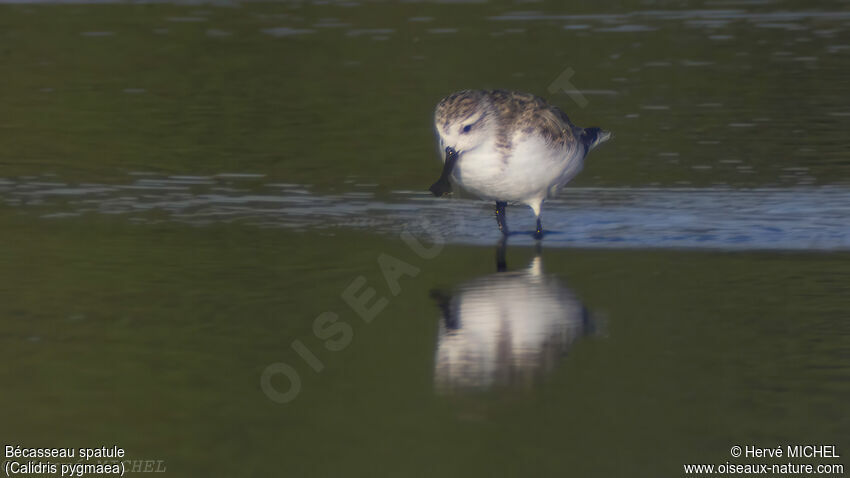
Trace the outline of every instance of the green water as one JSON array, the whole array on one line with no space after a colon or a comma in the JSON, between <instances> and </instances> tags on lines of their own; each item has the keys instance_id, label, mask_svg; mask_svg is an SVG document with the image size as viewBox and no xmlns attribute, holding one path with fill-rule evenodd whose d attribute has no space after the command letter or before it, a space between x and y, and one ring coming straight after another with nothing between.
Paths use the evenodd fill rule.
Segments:
<instances>
[{"instance_id":1,"label":"green water","mask_svg":"<svg viewBox=\"0 0 850 478\"><path fill-rule=\"evenodd\" d=\"M447 243L435 258L421 258L397 235L342 228L297 230L246 224L238 220L189 225L154 210L143 221L94 212L52 220L42 215L63 210L62 201L29 204L0 198L0 430L0 444L39 447L122 446L130 459L163 460L170 476L683 476L683 463L777 463L789 460L732 459L731 445L837 444L845 466L850 428L849 253L803 252L553 249L542 246L542 267L590 311L595 330L580 337L531 380L445 395L434 387L442 316L433 291L459 295L465 285L496 272L495 247ZM599 125L615 131L615 140L592 155L576 186L846 187L850 18L832 2L735 5L624 4L610 11L547 2L506 6L495 4L246 4L238 6L112 5L1 5L0 13L0 179L127 185L138 171L165 175L263 174L266 181L309 185L318 194L350 190L355 183L376 184L375 191L424 190L438 173L429 118L435 101L452 90L467 87L512 87L551 97L582 126ZM295 399L283 405L270 399L261 386L262 372L276 362L294 367L302 383ZM367 324L341 296L360 275L388 304ZM330 310L351 327L354 336L342 350L331 352L313 331L315 317ZM394 296L377 260L383 254L403 260L418 272L400 278ZM550 93L547 88L568 67L588 103L583 108L567 93ZM532 247L508 247L507 269L523 270L536 254ZM739 10L712 24L687 10ZM489 19L531 9L557 18L510 20ZM318 373L291 346L299 340L323 365ZM274 37L263 29L284 28L312 31ZM558 19L559 15L601 13L620 17ZM290 384L278 375L271 386L285 392Z\"/></svg>"},{"instance_id":2,"label":"green water","mask_svg":"<svg viewBox=\"0 0 850 478\"><path fill-rule=\"evenodd\" d=\"M73 180L114 179L132 171L194 174L253 171L291 182L335 187L342 178L355 177L390 189L419 188L438 172L429 118L438 99L460 88L516 88L549 97L582 126L600 125L614 132L616 138L592 159L576 185L716 184L750 185L848 182L846 135L850 110L847 100L848 33L846 12L830 10L832 3L725 7L628 4L604 11L550 2L521 5L366 4L355 7L301 4L248 4L237 7L145 5L3 6L0 21L3 38L0 71L4 116L0 125L1 163L9 176L51 172ZM518 10L533 10L552 15L620 14L612 20L490 20ZM588 91L584 108L563 92L550 93L549 88L568 68L576 72L568 79L578 89ZM702 9L732 13L705 27L706 16L673 14ZM312 32L277 37L263 32L277 27ZM597 31L636 24L654 31L634 32ZM780 16L786 11L822 14L795 20ZM431 33L453 27L457 32ZM651 12L671 10L666 16Z\"/></svg>"},{"instance_id":3,"label":"green water","mask_svg":"<svg viewBox=\"0 0 850 478\"><path fill-rule=\"evenodd\" d=\"M558 272L591 311L605 318L604 333L582 339L538 387L456 396L435 395L432 383L436 332L440 315L428 294L495 271L492 249L448 247L436 259L422 260L399 242L351 234L330 238L230 228L141 227L99 220L72 225L42 225L18 218L5 218L27 242L3 235L3 343L3 439L33 446L91 446L114 443L127 448L129 456L164 460L176 476L262 475L333 476L487 475L676 476L687 462L726 462L731 445L843 441L847 435L847 346L846 297L847 255L748 254L543 251L546 269ZM272 402L261 391L259 377L266 365L277 362L291 363L302 378L300 394L285 406ZM339 298L343 290L361 273L390 305L367 325ZM310 330L313 319L324 311L335 311L355 332L349 347L339 352L326 351ZM401 279L401 292L394 298L385 284L375 257L388 253L422 269L417 277ZM315 374L289 346L299 338L326 366ZM520 249L508 251L508 268L525 266L533 251ZM283 380L275 385L283 393L289 385Z\"/></svg>"}]
</instances>

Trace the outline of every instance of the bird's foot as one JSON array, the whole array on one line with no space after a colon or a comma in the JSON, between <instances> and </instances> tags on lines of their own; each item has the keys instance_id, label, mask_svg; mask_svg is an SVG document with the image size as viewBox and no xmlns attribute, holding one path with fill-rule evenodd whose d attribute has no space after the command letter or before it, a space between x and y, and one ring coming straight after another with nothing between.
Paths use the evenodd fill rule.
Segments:
<instances>
[{"instance_id":1,"label":"bird's foot","mask_svg":"<svg viewBox=\"0 0 850 478\"><path fill-rule=\"evenodd\" d=\"M500 232L505 236L509 236L509 231L506 222L505 216L506 202L497 201L496 203L495 214Z\"/></svg>"},{"instance_id":2,"label":"bird's foot","mask_svg":"<svg viewBox=\"0 0 850 478\"><path fill-rule=\"evenodd\" d=\"M537 240L542 240L544 234L540 220L539 218L537 221L537 225L536 229L534 233L534 238Z\"/></svg>"}]
</instances>

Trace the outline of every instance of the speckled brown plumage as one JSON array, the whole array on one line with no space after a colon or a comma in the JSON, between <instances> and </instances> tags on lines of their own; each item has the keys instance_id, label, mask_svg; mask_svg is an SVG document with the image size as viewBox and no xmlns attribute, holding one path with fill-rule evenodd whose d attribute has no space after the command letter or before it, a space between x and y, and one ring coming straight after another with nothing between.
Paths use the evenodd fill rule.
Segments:
<instances>
[{"instance_id":1,"label":"speckled brown plumage","mask_svg":"<svg viewBox=\"0 0 850 478\"><path fill-rule=\"evenodd\" d=\"M499 122L499 131L496 140L499 151L510 151L513 134L518 130L530 134L537 133L555 147L566 147L575 143L584 130L572 124L568 116L557 107L534 95L520 92L503 90L465 90L454 93L443 99L438 105L435 112L435 121L446 129L453 123L467 118L482 110L482 103L487 105L482 116L486 122L491 115L497 117Z\"/></svg>"}]
</instances>

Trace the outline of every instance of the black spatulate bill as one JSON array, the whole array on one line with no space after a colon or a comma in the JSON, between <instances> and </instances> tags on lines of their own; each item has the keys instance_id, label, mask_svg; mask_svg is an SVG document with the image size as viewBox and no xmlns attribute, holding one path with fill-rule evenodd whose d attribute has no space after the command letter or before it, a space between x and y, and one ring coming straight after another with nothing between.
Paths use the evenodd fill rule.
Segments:
<instances>
[{"instance_id":1,"label":"black spatulate bill","mask_svg":"<svg viewBox=\"0 0 850 478\"><path fill-rule=\"evenodd\" d=\"M446 147L446 157L440 177L435 183L431 185L429 189L435 197L439 197L449 193L452 191L451 185L449 179L451 175L458 157L457 151L450 147Z\"/></svg>"}]
</instances>

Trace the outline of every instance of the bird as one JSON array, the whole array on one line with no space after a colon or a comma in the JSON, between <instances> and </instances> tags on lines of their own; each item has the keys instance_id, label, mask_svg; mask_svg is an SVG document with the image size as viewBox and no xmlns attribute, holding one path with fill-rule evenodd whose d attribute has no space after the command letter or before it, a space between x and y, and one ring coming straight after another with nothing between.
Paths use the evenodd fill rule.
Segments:
<instances>
[{"instance_id":1,"label":"bird","mask_svg":"<svg viewBox=\"0 0 850 478\"><path fill-rule=\"evenodd\" d=\"M554 196L582 170L585 155L613 136L610 132L598 127L582 128L574 125L563 111L540 97L529 93L497 89L493 90L464 90L455 92L439 101L434 111L434 125L443 166L440 177L429 189L434 196L440 197L452 192L453 184L482 199L495 201L495 213L499 229L505 237L509 234L505 210L508 203L520 203L531 207L536 219L535 240L543 239L541 211L543 201Z\"/></svg>"}]
</instances>

